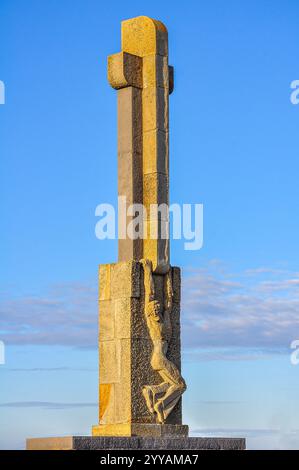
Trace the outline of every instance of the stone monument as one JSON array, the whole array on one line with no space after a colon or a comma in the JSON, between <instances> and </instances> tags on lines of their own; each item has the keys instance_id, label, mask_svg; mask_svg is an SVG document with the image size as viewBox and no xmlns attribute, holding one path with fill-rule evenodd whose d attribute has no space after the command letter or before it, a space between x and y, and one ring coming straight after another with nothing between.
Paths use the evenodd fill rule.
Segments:
<instances>
[{"instance_id":1,"label":"stone monument","mask_svg":"<svg viewBox=\"0 0 299 470\"><path fill-rule=\"evenodd\" d=\"M165 26L161 22L142 16L122 22L121 38L122 44L121 52L108 57L108 79L112 87L117 90L118 106L118 193L120 201L126 200L125 206L119 205L119 227L118 262L99 266L99 424L92 426L92 437L76 437L33 439L27 440L27 449L134 449L138 448L169 449L243 449L246 445L244 439L209 439L188 437L188 426L182 423L182 395L187 388L181 373L180 317L180 296L181 288L180 269L170 265L168 215L169 191L169 95L173 89L173 68L168 65L168 35ZM138 236L130 235L136 213L141 211ZM126 209L129 204L133 209L129 215Z\"/></svg>"},{"instance_id":2,"label":"stone monument","mask_svg":"<svg viewBox=\"0 0 299 470\"><path fill-rule=\"evenodd\" d=\"M152 436L157 437L189 434L187 426L182 426L181 407L181 396L186 387L180 372L180 269L170 267L169 258L168 216L169 192L168 136L169 130L168 107L169 95L173 87L173 69L168 64L168 45L167 30L161 22L145 17L139 17L122 22L122 51L108 58L108 79L112 87L118 90L118 188L119 198L125 198L126 204L119 207L119 227L124 226L124 236L119 238L119 255L118 263L100 266L100 327L99 340L100 362L99 425L93 427L93 435ZM138 205L142 205L142 237L130 236L128 229ZM132 217L127 215L127 205L133 205ZM167 209L163 213L153 210L162 205ZM159 236L164 231L166 237Z\"/></svg>"}]
</instances>

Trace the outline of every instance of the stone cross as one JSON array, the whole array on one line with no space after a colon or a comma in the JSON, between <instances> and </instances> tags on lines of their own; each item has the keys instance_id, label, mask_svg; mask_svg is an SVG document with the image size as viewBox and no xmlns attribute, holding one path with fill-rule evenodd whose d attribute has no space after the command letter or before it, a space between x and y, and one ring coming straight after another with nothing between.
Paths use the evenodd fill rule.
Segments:
<instances>
[{"instance_id":1,"label":"stone cross","mask_svg":"<svg viewBox=\"0 0 299 470\"><path fill-rule=\"evenodd\" d=\"M127 229L132 219L132 215L127 215L125 206L120 204L119 209L119 247L119 261L138 260L142 258L151 259L155 273L166 273L169 268L168 214L169 194L169 122L168 99L173 87L173 68L168 65L168 36L166 28L161 22L145 17L139 17L122 22L122 52L108 57L108 79L112 87L118 90L118 192L120 197L126 197L127 205L136 204L143 204L146 212L143 218L143 240L139 239L132 240L127 233ZM150 210L152 205L159 205L166 204L166 211L162 214ZM160 237L164 230L165 237Z\"/></svg>"},{"instance_id":2,"label":"stone cross","mask_svg":"<svg viewBox=\"0 0 299 470\"><path fill-rule=\"evenodd\" d=\"M121 200L126 198L126 206L119 205L119 254L117 263L101 265L99 275L99 353L100 357L99 424L92 427L93 436L187 436L189 427L182 425L181 407L181 396L187 387L180 371L180 268L170 267L168 228L169 180L169 120L168 99L173 87L173 69L168 64L168 35L165 26L161 22L142 16L122 22L122 52L108 57L108 79L113 88L118 89L118 192ZM144 208L141 219L143 238L130 238L127 234L135 212L127 213L127 206L133 204L135 208L142 204ZM151 210L157 206L166 207L166 211Z\"/></svg>"},{"instance_id":3,"label":"stone cross","mask_svg":"<svg viewBox=\"0 0 299 470\"><path fill-rule=\"evenodd\" d=\"M119 253L118 262L99 266L99 424L92 426L92 437L82 436L55 438L27 439L27 449L65 449L112 449L190 449L223 449L240 450L245 448L245 439L188 438L188 426L182 424L182 395L187 387L181 374L180 317L180 268L170 266L168 231L169 175L168 152L168 99L173 87L173 69L168 64L168 47L167 30L161 22L142 16L122 22L122 52L108 57L108 78L112 87L118 90L118 190L121 202L126 198L126 204L119 203ZM140 222L144 238L128 237L141 205L145 207ZM150 206L166 206L166 210L151 211ZM127 205L133 205L133 211L127 212Z\"/></svg>"}]
</instances>

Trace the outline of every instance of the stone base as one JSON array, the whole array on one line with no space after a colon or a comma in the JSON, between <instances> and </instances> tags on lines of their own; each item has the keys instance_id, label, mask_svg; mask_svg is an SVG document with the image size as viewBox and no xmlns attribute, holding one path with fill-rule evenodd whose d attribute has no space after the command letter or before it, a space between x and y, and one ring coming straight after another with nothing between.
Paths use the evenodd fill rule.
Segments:
<instances>
[{"instance_id":1,"label":"stone base","mask_svg":"<svg viewBox=\"0 0 299 470\"><path fill-rule=\"evenodd\" d=\"M131 261L100 265L99 288L99 377L100 381L99 394L99 421L103 427L100 435L125 436L141 436L140 432L131 432L127 423L139 423L156 424L156 416L149 411L143 392L144 388L149 385L157 385L164 381L158 371L153 369L151 364L153 348L153 344L147 323L145 312L145 290L144 269L142 263L133 260ZM176 267L171 268L173 296L173 302L171 315L172 335L167 348L167 357L176 367L180 372L181 368L180 323L180 269ZM153 274L155 297L164 308L166 297L164 276ZM167 413L167 424L175 424L180 425L182 421L182 400L180 399L170 414ZM119 422L125 430L119 431ZM111 431L110 425L114 425L115 430Z\"/></svg>"},{"instance_id":2,"label":"stone base","mask_svg":"<svg viewBox=\"0 0 299 470\"><path fill-rule=\"evenodd\" d=\"M209 438L193 437L159 438L125 437L101 437L79 436L72 436L68 437L46 438L39 438L27 439L26 450L129 450L221 450L245 450L246 446L246 441L242 438Z\"/></svg>"},{"instance_id":3,"label":"stone base","mask_svg":"<svg viewBox=\"0 0 299 470\"><path fill-rule=\"evenodd\" d=\"M188 425L184 425L162 424L164 425L156 424L132 423L125 423L123 424L104 424L96 425L92 427L92 436L96 436L127 437L152 437L156 438L167 437L188 437Z\"/></svg>"}]
</instances>

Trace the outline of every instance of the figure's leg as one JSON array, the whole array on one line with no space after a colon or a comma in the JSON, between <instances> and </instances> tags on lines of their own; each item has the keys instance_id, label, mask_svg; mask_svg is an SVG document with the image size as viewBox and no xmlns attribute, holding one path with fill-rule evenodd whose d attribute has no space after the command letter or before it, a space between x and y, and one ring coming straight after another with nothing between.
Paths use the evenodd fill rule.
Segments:
<instances>
[{"instance_id":1,"label":"figure's leg","mask_svg":"<svg viewBox=\"0 0 299 470\"><path fill-rule=\"evenodd\" d=\"M183 393L186 389L186 385L184 380L181 375L177 367L170 361L165 357L163 359L163 369L159 369L159 373L164 380L167 384L167 388L164 395L154 404L154 409L158 416L159 422L163 423L167 417L171 412L177 403Z\"/></svg>"},{"instance_id":2,"label":"figure's leg","mask_svg":"<svg viewBox=\"0 0 299 470\"><path fill-rule=\"evenodd\" d=\"M164 408L163 405L163 399L161 399L157 401L154 406L154 411L156 412L158 421L161 425L162 424L165 422Z\"/></svg>"},{"instance_id":3,"label":"figure's leg","mask_svg":"<svg viewBox=\"0 0 299 470\"><path fill-rule=\"evenodd\" d=\"M155 412L154 407L153 393L151 389L151 386L144 386L142 390L142 393L145 399L148 410L153 414Z\"/></svg>"},{"instance_id":4,"label":"figure's leg","mask_svg":"<svg viewBox=\"0 0 299 470\"><path fill-rule=\"evenodd\" d=\"M169 385L168 389L164 396L158 400L156 404L154 405L154 409L158 416L159 422L163 423L171 412L179 400L186 388L182 385Z\"/></svg>"},{"instance_id":5,"label":"figure's leg","mask_svg":"<svg viewBox=\"0 0 299 470\"><path fill-rule=\"evenodd\" d=\"M167 382L171 385L176 385L180 387L184 387L184 391L186 389L186 385L184 380L179 370L175 364L167 359L165 355L162 360L161 366L162 366L160 370L158 372L165 382Z\"/></svg>"},{"instance_id":6,"label":"figure's leg","mask_svg":"<svg viewBox=\"0 0 299 470\"><path fill-rule=\"evenodd\" d=\"M154 406L159 398L165 393L170 384L163 382L161 384L155 385L148 385L144 386L142 392L146 402L148 408L151 413L155 412Z\"/></svg>"}]
</instances>

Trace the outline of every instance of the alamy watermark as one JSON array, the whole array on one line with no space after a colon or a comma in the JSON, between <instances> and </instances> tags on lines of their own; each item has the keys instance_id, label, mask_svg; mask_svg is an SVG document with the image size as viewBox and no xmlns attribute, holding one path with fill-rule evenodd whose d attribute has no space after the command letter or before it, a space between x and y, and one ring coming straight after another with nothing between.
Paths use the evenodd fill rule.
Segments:
<instances>
[{"instance_id":1,"label":"alamy watermark","mask_svg":"<svg viewBox=\"0 0 299 470\"><path fill-rule=\"evenodd\" d=\"M298 365L299 363L299 340L293 340L291 344L290 343L290 348L294 350L291 354L290 357L290 361L292 365Z\"/></svg>"},{"instance_id":2,"label":"alamy watermark","mask_svg":"<svg viewBox=\"0 0 299 470\"><path fill-rule=\"evenodd\" d=\"M127 205L126 197L119 195L118 202L118 229L116 232L116 212L112 204L99 204L96 208L95 215L100 218L95 227L95 234L97 238L101 240L108 239L129 239L133 240L140 239L169 239L171 230L173 240L185 239L184 246L185 250L200 250L203 245L203 204L172 204L168 206L167 204L152 204L147 208L141 204L136 204Z\"/></svg>"},{"instance_id":3,"label":"alamy watermark","mask_svg":"<svg viewBox=\"0 0 299 470\"><path fill-rule=\"evenodd\" d=\"M290 85L290 88L294 91L292 91L290 96L290 100L293 105L298 105L299 103L299 80L293 80Z\"/></svg>"},{"instance_id":4,"label":"alamy watermark","mask_svg":"<svg viewBox=\"0 0 299 470\"><path fill-rule=\"evenodd\" d=\"M0 105L4 105L5 103L5 86L4 82L0 80Z\"/></svg>"},{"instance_id":5,"label":"alamy watermark","mask_svg":"<svg viewBox=\"0 0 299 470\"><path fill-rule=\"evenodd\" d=\"M6 364L5 363L5 347L4 342L0 340L0 365Z\"/></svg>"}]
</instances>

